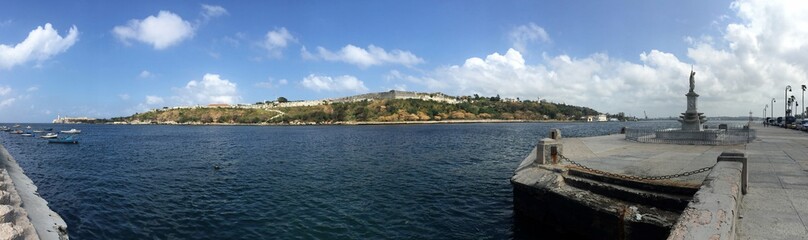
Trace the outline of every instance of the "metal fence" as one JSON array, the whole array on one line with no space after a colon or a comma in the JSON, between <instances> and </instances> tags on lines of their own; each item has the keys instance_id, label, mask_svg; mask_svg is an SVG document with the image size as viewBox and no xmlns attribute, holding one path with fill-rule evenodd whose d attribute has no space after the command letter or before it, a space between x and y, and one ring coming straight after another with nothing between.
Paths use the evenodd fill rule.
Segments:
<instances>
[{"instance_id":1,"label":"metal fence","mask_svg":"<svg viewBox=\"0 0 808 240\"><path fill-rule=\"evenodd\" d=\"M644 129L626 128L625 133L625 139L643 143L663 143L672 144L695 145L735 145L748 143L752 141L756 138L756 131L747 127L726 127L724 128L708 128L702 131L687 131L679 129Z\"/></svg>"}]
</instances>

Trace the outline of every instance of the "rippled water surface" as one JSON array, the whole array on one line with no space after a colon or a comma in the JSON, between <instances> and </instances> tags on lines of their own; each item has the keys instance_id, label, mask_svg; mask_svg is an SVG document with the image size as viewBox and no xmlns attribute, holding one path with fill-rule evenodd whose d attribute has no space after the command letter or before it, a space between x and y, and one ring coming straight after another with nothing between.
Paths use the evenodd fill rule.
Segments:
<instances>
[{"instance_id":1,"label":"rippled water surface","mask_svg":"<svg viewBox=\"0 0 808 240\"><path fill-rule=\"evenodd\" d=\"M39 188L39 192L67 222L70 237L74 239L255 239L259 238L364 239L497 239L520 238L520 230L513 225L511 177L514 169L540 137L544 137L551 128L560 128L564 137L601 135L615 133L623 126L676 126L676 122L637 122L633 123L524 123L424 125L273 127L259 126L140 126L31 124L33 128L82 129L79 145L49 144L44 140L0 132L0 140Z\"/></svg>"}]
</instances>

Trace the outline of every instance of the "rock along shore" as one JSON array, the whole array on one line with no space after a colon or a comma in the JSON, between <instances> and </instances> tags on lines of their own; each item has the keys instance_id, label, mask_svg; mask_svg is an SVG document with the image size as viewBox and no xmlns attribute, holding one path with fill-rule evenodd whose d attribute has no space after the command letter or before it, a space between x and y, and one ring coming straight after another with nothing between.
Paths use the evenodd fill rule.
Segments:
<instances>
[{"instance_id":1,"label":"rock along shore","mask_svg":"<svg viewBox=\"0 0 808 240\"><path fill-rule=\"evenodd\" d=\"M60 239L68 239L67 226L61 217L47 206L47 202L36 192L37 188L20 167L15 160L8 152L3 145L0 145L0 240L11 240Z\"/></svg>"}]
</instances>

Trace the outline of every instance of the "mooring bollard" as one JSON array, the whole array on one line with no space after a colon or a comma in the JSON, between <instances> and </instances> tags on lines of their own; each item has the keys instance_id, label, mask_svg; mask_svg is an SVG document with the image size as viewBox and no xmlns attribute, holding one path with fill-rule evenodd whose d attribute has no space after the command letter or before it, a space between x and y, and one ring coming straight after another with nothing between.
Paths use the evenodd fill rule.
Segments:
<instances>
[{"instance_id":1,"label":"mooring bollard","mask_svg":"<svg viewBox=\"0 0 808 240\"><path fill-rule=\"evenodd\" d=\"M561 140L562 136L561 135L561 131L558 129L555 128L551 129L549 134L549 138L556 140Z\"/></svg>"},{"instance_id":2,"label":"mooring bollard","mask_svg":"<svg viewBox=\"0 0 808 240\"><path fill-rule=\"evenodd\" d=\"M742 163L741 184L742 193L745 194L747 193L748 185L748 162L746 157L744 153L736 150L729 150L721 153L721 155L717 158L717 162L726 161L733 161Z\"/></svg>"},{"instance_id":3,"label":"mooring bollard","mask_svg":"<svg viewBox=\"0 0 808 240\"><path fill-rule=\"evenodd\" d=\"M537 151L535 163L538 164L558 164L561 154L563 154L563 145L560 141L561 137L560 129L552 129L549 134L549 138L541 139L538 143L536 147Z\"/></svg>"}]
</instances>

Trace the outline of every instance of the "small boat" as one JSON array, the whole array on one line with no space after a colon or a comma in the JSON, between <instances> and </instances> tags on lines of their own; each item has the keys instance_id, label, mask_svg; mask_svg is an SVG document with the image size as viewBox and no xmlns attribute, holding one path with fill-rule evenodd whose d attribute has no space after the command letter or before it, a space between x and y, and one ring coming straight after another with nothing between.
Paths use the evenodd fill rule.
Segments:
<instances>
[{"instance_id":1,"label":"small boat","mask_svg":"<svg viewBox=\"0 0 808 240\"><path fill-rule=\"evenodd\" d=\"M78 144L78 137L76 137L72 135L69 135L63 138L50 139L49 138L48 143L53 143L72 144Z\"/></svg>"},{"instance_id":2,"label":"small boat","mask_svg":"<svg viewBox=\"0 0 808 240\"><path fill-rule=\"evenodd\" d=\"M47 132L53 131L53 128L45 128L44 131L49 131Z\"/></svg>"},{"instance_id":3,"label":"small boat","mask_svg":"<svg viewBox=\"0 0 808 240\"><path fill-rule=\"evenodd\" d=\"M58 136L58 134L54 133L46 133L46 134L39 137L46 139L50 139L57 138Z\"/></svg>"},{"instance_id":4,"label":"small boat","mask_svg":"<svg viewBox=\"0 0 808 240\"><path fill-rule=\"evenodd\" d=\"M21 126L19 124L15 124L14 126L13 124L13 128L18 128Z\"/></svg>"},{"instance_id":5,"label":"small boat","mask_svg":"<svg viewBox=\"0 0 808 240\"><path fill-rule=\"evenodd\" d=\"M60 131L61 133L72 134L76 134L81 133L81 130L73 129L69 129L71 130L64 130Z\"/></svg>"},{"instance_id":6,"label":"small boat","mask_svg":"<svg viewBox=\"0 0 808 240\"><path fill-rule=\"evenodd\" d=\"M32 127L31 126L27 126L26 129L31 129Z\"/></svg>"},{"instance_id":7,"label":"small boat","mask_svg":"<svg viewBox=\"0 0 808 240\"><path fill-rule=\"evenodd\" d=\"M21 136L33 136L33 133L29 131L26 131L22 133Z\"/></svg>"},{"instance_id":8,"label":"small boat","mask_svg":"<svg viewBox=\"0 0 808 240\"><path fill-rule=\"evenodd\" d=\"M32 132L37 133L41 133L46 131L43 130L35 130Z\"/></svg>"},{"instance_id":9,"label":"small boat","mask_svg":"<svg viewBox=\"0 0 808 240\"><path fill-rule=\"evenodd\" d=\"M21 130L14 130L9 133L13 134L23 134L23 131Z\"/></svg>"}]
</instances>

